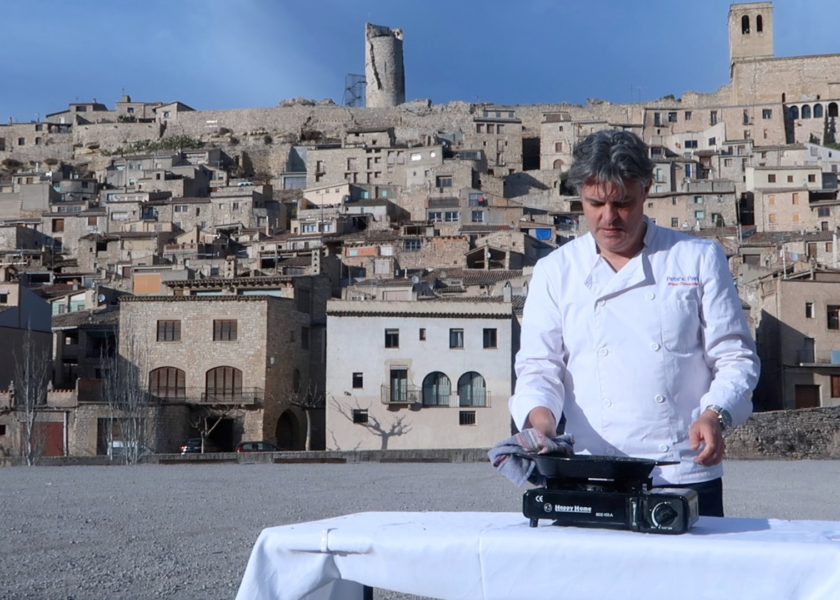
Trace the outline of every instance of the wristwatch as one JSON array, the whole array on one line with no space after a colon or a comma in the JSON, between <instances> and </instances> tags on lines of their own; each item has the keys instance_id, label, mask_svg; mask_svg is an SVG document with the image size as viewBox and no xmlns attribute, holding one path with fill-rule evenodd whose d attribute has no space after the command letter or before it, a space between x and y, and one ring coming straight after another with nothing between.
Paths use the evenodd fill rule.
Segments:
<instances>
[{"instance_id":1,"label":"wristwatch","mask_svg":"<svg viewBox=\"0 0 840 600\"><path fill-rule=\"evenodd\" d=\"M718 420L721 425L723 433L727 431L731 426L732 422L732 418L730 413L724 408L718 405L708 405L707 409L712 411L716 413Z\"/></svg>"}]
</instances>

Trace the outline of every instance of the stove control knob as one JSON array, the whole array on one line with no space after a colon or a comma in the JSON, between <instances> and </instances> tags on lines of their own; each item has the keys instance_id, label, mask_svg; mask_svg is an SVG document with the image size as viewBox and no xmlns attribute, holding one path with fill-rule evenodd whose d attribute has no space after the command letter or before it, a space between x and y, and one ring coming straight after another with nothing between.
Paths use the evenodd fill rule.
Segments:
<instances>
[{"instance_id":1,"label":"stove control knob","mask_svg":"<svg viewBox=\"0 0 840 600\"><path fill-rule=\"evenodd\" d=\"M669 503L663 502L655 506L651 514L653 525L657 527L668 527L672 525L678 516L678 513Z\"/></svg>"}]
</instances>

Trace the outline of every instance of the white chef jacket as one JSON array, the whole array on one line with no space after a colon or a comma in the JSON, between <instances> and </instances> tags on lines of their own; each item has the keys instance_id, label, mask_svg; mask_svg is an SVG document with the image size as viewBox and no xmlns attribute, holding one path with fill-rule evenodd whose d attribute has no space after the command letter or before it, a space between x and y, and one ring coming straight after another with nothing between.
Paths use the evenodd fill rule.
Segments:
<instances>
[{"instance_id":1,"label":"white chef jacket","mask_svg":"<svg viewBox=\"0 0 840 600\"><path fill-rule=\"evenodd\" d=\"M708 406L716 403L730 412L734 426L745 422L752 410L751 394L759 376L759 361L722 248L716 243L657 226L645 217L644 249L617 272L599 255L594 237L590 233L557 249L536 264L525 303L520 348L516 358L517 386L508 406L516 424L521 430L531 409L541 405L550 409L558 421L565 412L567 433L574 434L576 454L626 456L681 462L677 465L658 467L653 472L654 485L699 483L721 477L723 466L703 467L692 461L699 451L689 450L688 428Z\"/></svg>"}]
</instances>

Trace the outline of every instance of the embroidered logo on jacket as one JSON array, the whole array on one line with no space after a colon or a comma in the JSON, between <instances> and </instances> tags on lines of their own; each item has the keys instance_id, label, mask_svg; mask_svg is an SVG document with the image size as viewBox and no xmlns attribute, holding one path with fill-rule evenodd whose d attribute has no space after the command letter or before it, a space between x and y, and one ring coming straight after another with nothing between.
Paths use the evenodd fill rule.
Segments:
<instances>
[{"instance_id":1,"label":"embroidered logo on jacket","mask_svg":"<svg viewBox=\"0 0 840 600\"><path fill-rule=\"evenodd\" d=\"M666 279L667 285L672 286L699 286L699 276L668 276Z\"/></svg>"}]
</instances>

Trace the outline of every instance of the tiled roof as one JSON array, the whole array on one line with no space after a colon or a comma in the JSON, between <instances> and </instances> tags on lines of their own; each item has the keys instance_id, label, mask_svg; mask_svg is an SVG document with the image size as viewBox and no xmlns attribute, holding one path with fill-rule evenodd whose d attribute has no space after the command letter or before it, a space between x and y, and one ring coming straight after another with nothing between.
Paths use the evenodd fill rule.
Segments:
<instances>
[{"instance_id":1,"label":"tiled roof","mask_svg":"<svg viewBox=\"0 0 840 600\"><path fill-rule=\"evenodd\" d=\"M56 315L52 316L52 329L66 329L75 328L86 325L115 326L119 323L119 307L109 307L102 310L90 310L78 311Z\"/></svg>"}]
</instances>

